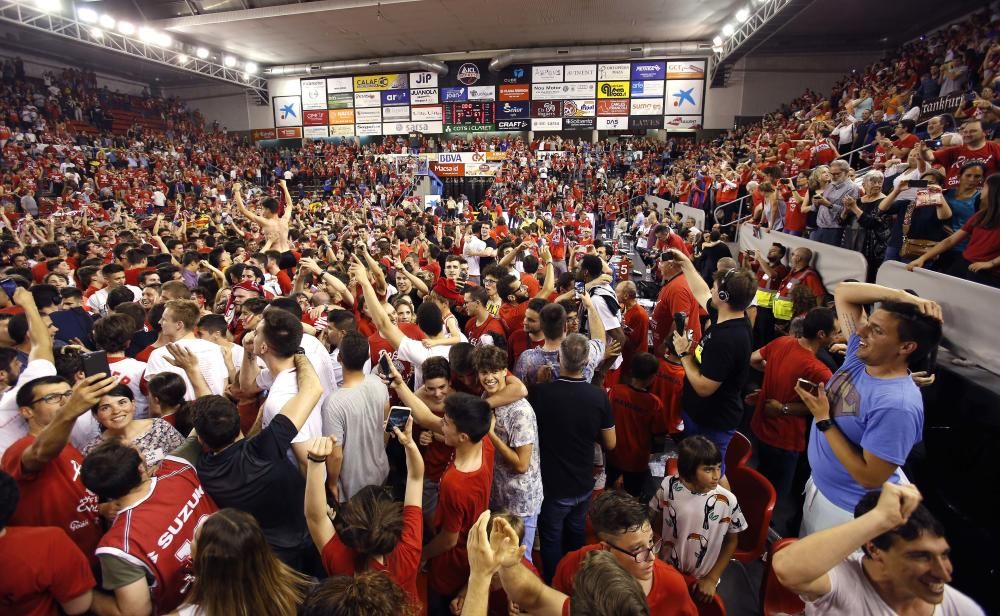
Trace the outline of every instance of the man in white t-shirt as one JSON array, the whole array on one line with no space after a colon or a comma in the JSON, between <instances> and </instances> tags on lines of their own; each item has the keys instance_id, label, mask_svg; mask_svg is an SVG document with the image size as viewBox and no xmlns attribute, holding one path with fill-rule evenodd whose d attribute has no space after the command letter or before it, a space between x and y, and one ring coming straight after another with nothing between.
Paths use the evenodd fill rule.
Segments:
<instances>
[{"instance_id":1,"label":"man in white t-shirt","mask_svg":"<svg viewBox=\"0 0 1000 616\"><path fill-rule=\"evenodd\" d=\"M914 485L900 485L886 482L880 492L868 492L855 507L855 520L808 535L773 555L774 571L782 585L796 593L806 602L806 615L827 614L893 616L903 613L933 614L937 616L974 616L986 614L973 600L950 586L953 566L950 560L950 550L943 527L921 503L922 497Z\"/></svg>"},{"instance_id":2,"label":"man in white t-shirt","mask_svg":"<svg viewBox=\"0 0 1000 616\"><path fill-rule=\"evenodd\" d=\"M245 360L239 373L239 385L242 392L249 395L268 390L261 417L261 429L266 428L288 401L298 395L298 385L294 365L294 356L301 347L303 332L302 323L287 311L279 309L269 309L264 312L256 329L245 336L243 341ZM307 452L306 441L323 436L322 429L321 398L314 407L297 435L292 441L289 459L305 473ZM261 371L257 359L262 361L266 368Z\"/></svg>"},{"instance_id":3,"label":"man in white t-shirt","mask_svg":"<svg viewBox=\"0 0 1000 616\"><path fill-rule=\"evenodd\" d=\"M161 321L161 335L166 342L175 343L197 356L199 368L213 395L223 395L228 378L228 372L220 345L196 338L195 333L200 311L197 303L191 300L168 300ZM195 399L194 389L183 369L177 367L168 361L170 355L166 346L155 349L150 355L143 380L146 384L155 375L164 372L173 372L180 375L187 385L186 400L190 401Z\"/></svg>"},{"instance_id":4,"label":"man in white t-shirt","mask_svg":"<svg viewBox=\"0 0 1000 616\"><path fill-rule=\"evenodd\" d=\"M478 221L472 224L471 229L471 235L467 236L463 247L463 254L469 266L469 279L479 285L481 272L480 267L480 257L493 257L497 254L495 248L490 248L481 236L483 227L483 223Z\"/></svg>"},{"instance_id":5,"label":"man in white t-shirt","mask_svg":"<svg viewBox=\"0 0 1000 616\"><path fill-rule=\"evenodd\" d=\"M622 316L621 308L617 300L617 296L610 284L604 283L598 284L600 278L605 272L606 263L599 257L595 255L585 255L580 261L579 269L576 274L576 280L588 286L587 292L591 299L604 327L607 342L617 341L623 348L626 340L621 320ZM581 306L580 325L588 323L585 306ZM610 369L619 369L622 360L620 355ZM589 334L589 327L583 327L581 333Z\"/></svg>"},{"instance_id":6,"label":"man in white t-shirt","mask_svg":"<svg viewBox=\"0 0 1000 616\"><path fill-rule=\"evenodd\" d=\"M125 271L122 266L116 263L111 263L102 267L101 272L106 284L106 286L96 292L87 300L87 304L92 313L102 316L106 315L108 311L107 304L109 292L119 286L124 286L133 292L134 301L139 302L142 296L142 290L125 283Z\"/></svg>"}]
</instances>

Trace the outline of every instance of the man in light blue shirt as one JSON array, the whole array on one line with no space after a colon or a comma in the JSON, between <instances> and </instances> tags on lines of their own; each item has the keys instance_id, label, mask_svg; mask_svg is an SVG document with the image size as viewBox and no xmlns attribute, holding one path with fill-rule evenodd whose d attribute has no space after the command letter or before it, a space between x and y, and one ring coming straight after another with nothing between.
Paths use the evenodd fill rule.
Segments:
<instances>
[{"instance_id":1,"label":"man in light blue shirt","mask_svg":"<svg viewBox=\"0 0 1000 616\"><path fill-rule=\"evenodd\" d=\"M864 494L888 481L895 483L907 482L901 468L914 444L923 439L923 401L908 369L923 362L938 345L941 337L941 309L938 304L901 291L866 283L841 283L834 294L842 331L849 342L846 361L825 386L821 384L815 395L798 383L796 390L814 417L809 439L808 458L813 473L807 485L800 536L804 536L852 520L855 506ZM867 317L863 306L881 302L880 308Z\"/></svg>"}]
</instances>

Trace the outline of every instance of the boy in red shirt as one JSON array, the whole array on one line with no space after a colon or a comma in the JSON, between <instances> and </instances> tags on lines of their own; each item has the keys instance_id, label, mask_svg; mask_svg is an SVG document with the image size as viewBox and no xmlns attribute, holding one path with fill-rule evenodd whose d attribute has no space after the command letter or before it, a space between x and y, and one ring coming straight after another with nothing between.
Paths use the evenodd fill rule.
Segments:
<instances>
[{"instance_id":1,"label":"boy in red shirt","mask_svg":"<svg viewBox=\"0 0 1000 616\"><path fill-rule=\"evenodd\" d=\"M666 434L666 426L663 422L662 401L648 390L655 377L659 367L655 356L649 353L641 353L633 359L631 384L617 384L610 389L609 396L615 421L617 440L616 448L608 452L607 475L607 485L613 488L618 477L623 477L624 490L636 498L640 496L649 473L649 459L655 436Z\"/></svg>"}]
</instances>

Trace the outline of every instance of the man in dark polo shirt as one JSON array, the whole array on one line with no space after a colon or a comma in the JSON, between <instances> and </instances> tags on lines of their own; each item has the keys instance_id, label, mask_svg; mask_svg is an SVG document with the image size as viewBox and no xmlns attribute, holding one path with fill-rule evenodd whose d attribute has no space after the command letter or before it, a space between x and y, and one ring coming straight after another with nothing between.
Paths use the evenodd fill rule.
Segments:
<instances>
[{"instance_id":1,"label":"man in dark polo shirt","mask_svg":"<svg viewBox=\"0 0 1000 616\"><path fill-rule=\"evenodd\" d=\"M560 345L560 377L551 382L537 385L529 394L529 402L536 411L539 439L544 498L538 524L545 579L551 580L563 555L584 545L585 538L585 518L593 488L594 444L598 443L608 450L615 449L616 439L613 416L609 399L603 389L589 383L582 377L590 355L590 345L587 338L579 334L569 334Z\"/></svg>"}]
</instances>

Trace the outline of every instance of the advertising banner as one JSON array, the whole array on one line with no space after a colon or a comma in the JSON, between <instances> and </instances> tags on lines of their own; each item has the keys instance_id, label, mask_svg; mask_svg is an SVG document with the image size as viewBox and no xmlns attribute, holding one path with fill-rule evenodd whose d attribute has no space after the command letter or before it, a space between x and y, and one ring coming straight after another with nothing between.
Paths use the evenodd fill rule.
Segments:
<instances>
[{"instance_id":1,"label":"advertising banner","mask_svg":"<svg viewBox=\"0 0 1000 616\"><path fill-rule=\"evenodd\" d=\"M529 101L531 92L530 85L525 84L519 85L501 85L498 89L498 101Z\"/></svg>"},{"instance_id":2,"label":"advertising banner","mask_svg":"<svg viewBox=\"0 0 1000 616\"><path fill-rule=\"evenodd\" d=\"M596 127L596 118L592 117L565 117L563 120L563 126L564 130L594 130Z\"/></svg>"},{"instance_id":3,"label":"advertising banner","mask_svg":"<svg viewBox=\"0 0 1000 616\"><path fill-rule=\"evenodd\" d=\"M563 65L557 65L555 66L532 66L532 83L560 83L564 81L563 76Z\"/></svg>"},{"instance_id":4,"label":"advertising banner","mask_svg":"<svg viewBox=\"0 0 1000 616\"><path fill-rule=\"evenodd\" d=\"M460 163L430 163L430 170L440 177L462 177L465 175L464 164Z\"/></svg>"},{"instance_id":5,"label":"advertising banner","mask_svg":"<svg viewBox=\"0 0 1000 616\"><path fill-rule=\"evenodd\" d=\"M336 93L349 93L353 92L353 81L352 77L336 77L327 79L327 92L331 94Z\"/></svg>"},{"instance_id":6,"label":"advertising banner","mask_svg":"<svg viewBox=\"0 0 1000 616\"><path fill-rule=\"evenodd\" d=\"M578 98L583 99L590 98L594 98L594 83L580 82L573 83L549 84L532 84L532 99L539 100L574 99Z\"/></svg>"},{"instance_id":7,"label":"advertising banner","mask_svg":"<svg viewBox=\"0 0 1000 616\"><path fill-rule=\"evenodd\" d=\"M337 109L354 108L354 93L328 93L327 98L327 105L328 109Z\"/></svg>"},{"instance_id":8,"label":"advertising banner","mask_svg":"<svg viewBox=\"0 0 1000 616\"><path fill-rule=\"evenodd\" d=\"M491 85L495 84L495 74L490 72L488 68L489 60L478 60L476 61L457 61L447 62L449 69L444 85L455 87L463 86L467 87L477 85Z\"/></svg>"},{"instance_id":9,"label":"advertising banner","mask_svg":"<svg viewBox=\"0 0 1000 616\"><path fill-rule=\"evenodd\" d=\"M555 118L531 118L531 131L557 131L562 130L562 119L557 117Z\"/></svg>"},{"instance_id":10,"label":"advertising banner","mask_svg":"<svg viewBox=\"0 0 1000 616\"><path fill-rule=\"evenodd\" d=\"M303 138L316 139L329 137L329 132L328 128L325 124L324 126L307 126L303 127Z\"/></svg>"},{"instance_id":11,"label":"advertising banner","mask_svg":"<svg viewBox=\"0 0 1000 616\"><path fill-rule=\"evenodd\" d=\"M629 115L630 101L627 99L603 99L597 101L596 108L596 112L598 116L625 116Z\"/></svg>"},{"instance_id":12,"label":"advertising banner","mask_svg":"<svg viewBox=\"0 0 1000 616\"><path fill-rule=\"evenodd\" d=\"M597 99L625 99L629 98L630 88L630 81L605 81L597 83Z\"/></svg>"},{"instance_id":13,"label":"advertising banner","mask_svg":"<svg viewBox=\"0 0 1000 616\"><path fill-rule=\"evenodd\" d=\"M300 88L303 110L326 110L326 79L304 79L300 81Z\"/></svg>"},{"instance_id":14,"label":"advertising banner","mask_svg":"<svg viewBox=\"0 0 1000 616\"><path fill-rule=\"evenodd\" d=\"M511 65L501 70L499 77L499 83L504 85L511 84L529 84L531 80L531 71L529 66L523 65Z\"/></svg>"},{"instance_id":15,"label":"advertising banner","mask_svg":"<svg viewBox=\"0 0 1000 616\"><path fill-rule=\"evenodd\" d=\"M443 119L442 105L434 105L432 106L417 106L411 107L411 119L416 122L441 122Z\"/></svg>"},{"instance_id":16,"label":"advertising banner","mask_svg":"<svg viewBox=\"0 0 1000 616\"><path fill-rule=\"evenodd\" d=\"M562 117L592 117L596 115L597 107L594 99L575 99L573 100L563 100Z\"/></svg>"},{"instance_id":17,"label":"advertising banner","mask_svg":"<svg viewBox=\"0 0 1000 616\"><path fill-rule=\"evenodd\" d=\"M384 91L380 92L382 106L407 105L410 103L410 90L393 90L391 91Z\"/></svg>"},{"instance_id":18,"label":"advertising banner","mask_svg":"<svg viewBox=\"0 0 1000 616\"><path fill-rule=\"evenodd\" d=\"M496 104L496 118L501 119L525 119L530 117L530 105L527 100L522 102L505 102Z\"/></svg>"},{"instance_id":19,"label":"advertising banner","mask_svg":"<svg viewBox=\"0 0 1000 616\"><path fill-rule=\"evenodd\" d=\"M491 85L489 86L470 86L468 89L468 101L494 101L496 98L496 87Z\"/></svg>"},{"instance_id":20,"label":"advertising banner","mask_svg":"<svg viewBox=\"0 0 1000 616\"><path fill-rule=\"evenodd\" d=\"M356 134L359 136L374 136L381 135L382 125L381 123L358 123L356 126Z\"/></svg>"},{"instance_id":21,"label":"advertising banner","mask_svg":"<svg viewBox=\"0 0 1000 616\"><path fill-rule=\"evenodd\" d=\"M530 114L532 118L557 118L562 116L562 101L531 101Z\"/></svg>"},{"instance_id":22,"label":"advertising banner","mask_svg":"<svg viewBox=\"0 0 1000 616\"><path fill-rule=\"evenodd\" d=\"M446 87L440 89L441 102L454 102L467 101L468 99L467 87Z\"/></svg>"},{"instance_id":23,"label":"advertising banner","mask_svg":"<svg viewBox=\"0 0 1000 616\"><path fill-rule=\"evenodd\" d=\"M253 129L251 132L252 139L256 141L274 139L276 138L276 133L275 129Z\"/></svg>"},{"instance_id":24,"label":"advertising banner","mask_svg":"<svg viewBox=\"0 0 1000 616\"><path fill-rule=\"evenodd\" d=\"M438 88L424 88L420 89L410 89L410 98L411 104L417 105L430 104L435 104L439 102L438 97Z\"/></svg>"},{"instance_id":25,"label":"advertising banner","mask_svg":"<svg viewBox=\"0 0 1000 616\"><path fill-rule=\"evenodd\" d=\"M278 139L302 139L302 129L299 127L286 127L284 128L277 128L276 133Z\"/></svg>"},{"instance_id":26,"label":"advertising banner","mask_svg":"<svg viewBox=\"0 0 1000 616\"><path fill-rule=\"evenodd\" d=\"M352 124L345 124L343 125L331 125L329 128L329 133L331 137L340 137L355 136L355 126Z\"/></svg>"},{"instance_id":27,"label":"advertising banner","mask_svg":"<svg viewBox=\"0 0 1000 616\"><path fill-rule=\"evenodd\" d=\"M354 94L354 99L355 107L361 108L362 107L377 107L381 106L381 96L380 92L361 92Z\"/></svg>"},{"instance_id":28,"label":"advertising banner","mask_svg":"<svg viewBox=\"0 0 1000 616\"><path fill-rule=\"evenodd\" d=\"M325 110L303 110L303 125L308 126L327 126L329 119L329 111Z\"/></svg>"},{"instance_id":29,"label":"advertising banner","mask_svg":"<svg viewBox=\"0 0 1000 616\"><path fill-rule=\"evenodd\" d=\"M666 65L665 61L640 61L632 63L631 72L631 79L640 81L653 80L661 80L665 79Z\"/></svg>"},{"instance_id":30,"label":"advertising banner","mask_svg":"<svg viewBox=\"0 0 1000 616\"><path fill-rule=\"evenodd\" d=\"M365 75L353 77L353 87L355 92L367 92L400 89L405 89L408 85L408 78L407 74L381 74L379 75Z\"/></svg>"},{"instance_id":31,"label":"advertising banner","mask_svg":"<svg viewBox=\"0 0 1000 616\"><path fill-rule=\"evenodd\" d=\"M664 114L663 99L633 99L631 103L631 109L630 114L634 116L661 116Z\"/></svg>"},{"instance_id":32,"label":"advertising banner","mask_svg":"<svg viewBox=\"0 0 1000 616\"><path fill-rule=\"evenodd\" d=\"M448 124L444 125L444 132L450 133L473 132L491 132L495 130L495 124L489 123L491 124L460 124L462 125Z\"/></svg>"},{"instance_id":33,"label":"advertising banner","mask_svg":"<svg viewBox=\"0 0 1000 616\"><path fill-rule=\"evenodd\" d=\"M355 109L355 123L360 124L373 124L382 122L382 109L379 107L372 107L370 108L359 108Z\"/></svg>"},{"instance_id":34,"label":"advertising banner","mask_svg":"<svg viewBox=\"0 0 1000 616\"><path fill-rule=\"evenodd\" d=\"M669 80L684 79L705 79L705 60L668 60L666 70L666 77Z\"/></svg>"},{"instance_id":35,"label":"advertising banner","mask_svg":"<svg viewBox=\"0 0 1000 616\"><path fill-rule=\"evenodd\" d=\"M665 91L665 82L661 80L657 81L631 81L631 98L663 98Z\"/></svg>"},{"instance_id":36,"label":"advertising banner","mask_svg":"<svg viewBox=\"0 0 1000 616\"><path fill-rule=\"evenodd\" d=\"M631 116L629 119L629 130L642 130L663 129L663 116Z\"/></svg>"},{"instance_id":37,"label":"advertising banner","mask_svg":"<svg viewBox=\"0 0 1000 616\"><path fill-rule=\"evenodd\" d=\"M597 117L597 130L626 130L628 127L628 117Z\"/></svg>"},{"instance_id":38,"label":"advertising banner","mask_svg":"<svg viewBox=\"0 0 1000 616\"><path fill-rule=\"evenodd\" d=\"M601 81L626 80L630 79L630 70L631 68L629 63L613 63L609 64L599 64L597 70L597 80Z\"/></svg>"},{"instance_id":39,"label":"advertising banner","mask_svg":"<svg viewBox=\"0 0 1000 616\"><path fill-rule=\"evenodd\" d=\"M962 91L955 94L932 98L921 103L919 121L923 122L938 114L949 112L957 109L965 95Z\"/></svg>"},{"instance_id":40,"label":"advertising banner","mask_svg":"<svg viewBox=\"0 0 1000 616\"><path fill-rule=\"evenodd\" d=\"M465 164L465 177L486 177L495 176L500 168L499 164L482 163L475 165Z\"/></svg>"},{"instance_id":41,"label":"advertising banner","mask_svg":"<svg viewBox=\"0 0 1000 616\"><path fill-rule=\"evenodd\" d=\"M526 119L506 120L497 119L496 125L497 131L525 131L530 129L531 125L530 120Z\"/></svg>"},{"instance_id":42,"label":"advertising banner","mask_svg":"<svg viewBox=\"0 0 1000 616\"><path fill-rule=\"evenodd\" d=\"M676 115L701 115L703 107L703 94L705 81L699 80L672 80L667 82L665 107L668 113Z\"/></svg>"},{"instance_id":43,"label":"advertising banner","mask_svg":"<svg viewBox=\"0 0 1000 616\"><path fill-rule=\"evenodd\" d=\"M693 130L701 126L701 116L673 116L669 115L664 117L664 128L669 131L684 130Z\"/></svg>"},{"instance_id":44,"label":"advertising banner","mask_svg":"<svg viewBox=\"0 0 1000 616\"><path fill-rule=\"evenodd\" d=\"M437 88L438 84L438 76L436 73L427 71L422 71L420 72L413 72L409 73L409 86L410 90L432 88Z\"/></svg>"},{"instance_id":45,"label":"advertising banner","mask_svg":"<svg viewBox=\"0 0 1000 616\"><path fill-rule=\"evenodd\" d=\"M332 125L350 125L353 127L355 120L355 113L353 109L331 109L329 112L329 123Z\"/></svg>"},{"instance_id":46,"label":"advertising banner","mask_svg":"<svg viewBox=\"0 0 1000 616\"><path fill-rule=\"evenodd\" d=\"M593 82L597 80L597 64L580 64L578 65L565 65L564 70L564 77L563 81L568 82L579 82L586 81Z\"/></svg>"},{"instance_id":47,"label":"advertising banner","mask_svg":"<svg viewBox=\"0 0 1000 616\"><path fill-rule=\"evenodd\" d=\"M281 96L272 98L274 122L276 127L300 126L302 122L301 96L295 96Z\"/></svg>"},{"instance_id":48,"label":"advertising banner","mask_svg":"<svg viewBox=\"0 0 1000 616\"><path fill-rule=\"evenodd\" d=\"M406 106L398 105L396 106L384 107L382 110L382 116L383 122L396 121L410 121L410 107Z\"/></svg>"}]
</instances>

